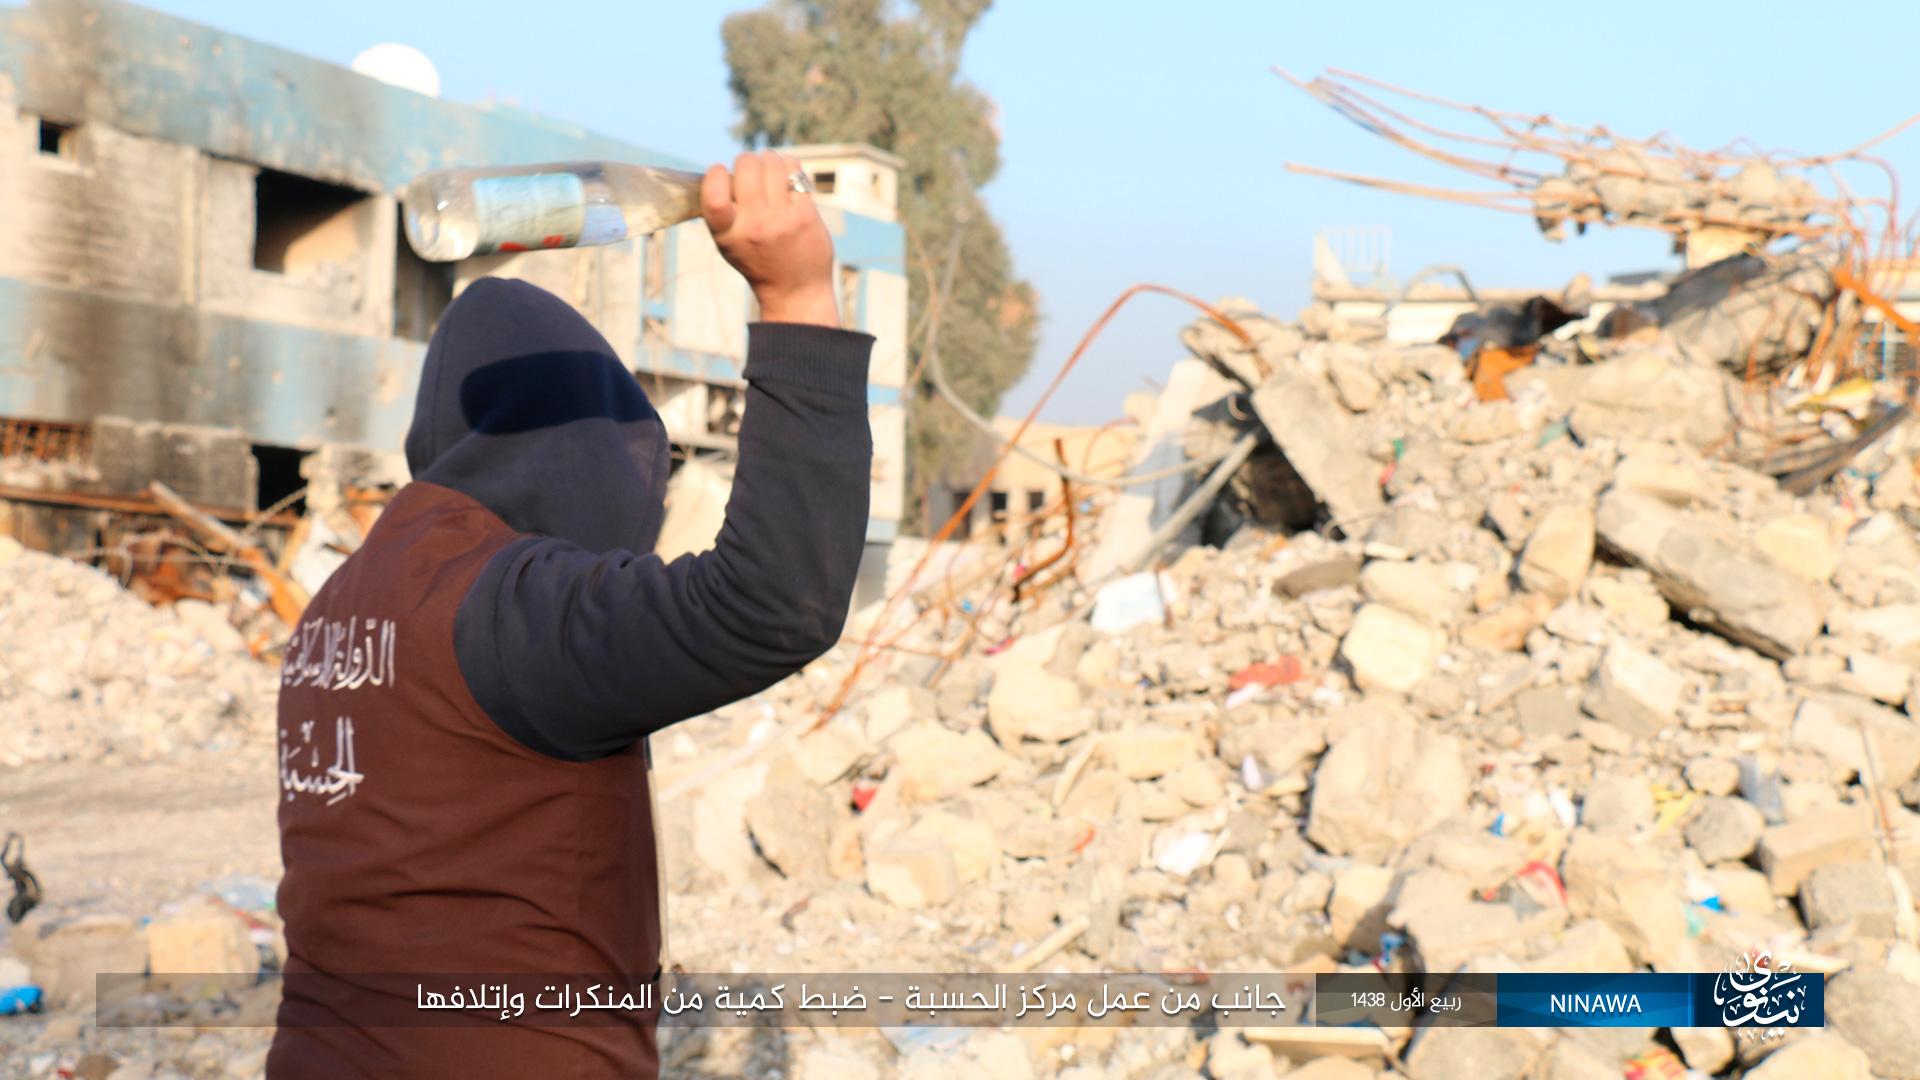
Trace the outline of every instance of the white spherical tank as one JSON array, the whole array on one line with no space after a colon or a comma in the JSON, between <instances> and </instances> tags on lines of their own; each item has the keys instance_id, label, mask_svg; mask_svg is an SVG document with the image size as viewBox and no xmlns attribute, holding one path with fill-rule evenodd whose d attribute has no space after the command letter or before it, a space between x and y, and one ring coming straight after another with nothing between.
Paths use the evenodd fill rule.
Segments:
<instances>
[{"instance_id":1,"label":"white spherical tank","mask_svg":"<svg viewBox=\"0 0 1920 1080\"><path fill-rule=\"evenodd\" d=\"M353 71L395 86L438 98L440 91L440 76L435 66L426 55L414 47L397 43L381 43L362 51L350 64Z\"/></svg>"}]
</instances>

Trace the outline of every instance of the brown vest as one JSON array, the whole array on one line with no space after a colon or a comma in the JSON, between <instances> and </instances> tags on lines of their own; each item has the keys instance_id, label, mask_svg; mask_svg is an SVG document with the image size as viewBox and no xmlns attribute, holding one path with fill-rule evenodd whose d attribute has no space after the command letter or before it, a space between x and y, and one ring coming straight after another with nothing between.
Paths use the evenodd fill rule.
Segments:
<instances>
[{"instance_id":1,"label":"brown vest","mask_svg":"<svg viewBox=\"0 0 1920 1080\"><path fill-rule=\"evenodd\" d=\"M640 747L590 763L562 762L528 749L500 730L475 702L460 672L454 649L455 612L487 560L520 535L476 501L449 488L417 481L397 494L366 541L313 598L287 650L279 698L280 830L285 873L277 899L288 942L287 980L267 1073L272 1077L650 1077L657 1074L657 1044L647 1015L603 1013L594 1022L540 1026L521 1020L436 1028L415 1010L414 984L463 973L522 976L522 985L597 975L645 979L656 973L660 952L659 886L647 767Z\"/></svg>"}]
</instances>

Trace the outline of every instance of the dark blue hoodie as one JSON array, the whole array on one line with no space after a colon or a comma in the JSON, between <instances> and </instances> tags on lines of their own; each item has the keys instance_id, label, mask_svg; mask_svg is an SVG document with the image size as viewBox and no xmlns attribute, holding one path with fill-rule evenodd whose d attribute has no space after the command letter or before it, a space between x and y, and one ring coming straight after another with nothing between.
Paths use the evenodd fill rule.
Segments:
<instances>
[{"instance_id":1,"label":"dark blue hoodie","mask_svg":"<svg viewBox=\"0 0 1920 1080\"><path fill-rule=\"evenodd\" d=\"M833 644L844 623L865 535L871 455L865 399L870 336L812 326L758 323L750 328L738 465L724 525L712 550L666 563L650 552L661 525L670 454L660 417L602 337L564 302L528 284L483 278L447 309L428 351L407 451L416 479L396 494L362 545L314 596L288 647L279 700L280 825L287 965L269 1076L647 1077L658 1068L651 1018L637 1013L606 1024L423 1026L414 998L422 984L463 972L524 981L529 997L551 983L651 980L662 962L661 888L644 735L755 692L794 672Z\"/></svg>"},{"instance_id":2,"label":"dark blue hoodie","mask_svg":"<svg viewBox=\"0 0 1920 1080\"><path fill-rule=\"evenodd\" d=\"M597 331L559 298L522 282L483 278L450 307L430 345L406 451L414 477L468 494L519 532L534 535L496 555L461 605L455 633L460 666L481 705L504 729L531 747L564 758L587 758L615 752L651 730L757 692L798 669L833 644L844 622L864 540L872 453L864 409L870 335L806 325L753 324L744 374L748 387L733 494L714 550L667 564L651 554L661 526L670 455L663 424L641 388Z\"/></svg>"}]
</instances>

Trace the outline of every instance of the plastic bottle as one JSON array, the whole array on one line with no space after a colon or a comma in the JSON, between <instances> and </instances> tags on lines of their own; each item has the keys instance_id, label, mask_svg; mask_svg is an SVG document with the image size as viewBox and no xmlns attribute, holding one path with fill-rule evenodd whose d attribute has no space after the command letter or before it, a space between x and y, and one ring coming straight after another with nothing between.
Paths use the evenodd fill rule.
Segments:
<instances>
[{"instance_id":1,"label":"plastic bottle","mask_svg":"<svg viewBox=\"0 0 1920 1080\"><path fill-rule=\"evenodd\" d=\"M439 170L418 176L401 194L405 232L414 251L424 260L442 263L484 254L616 243L698 217L701 174L655 167L603 162L578 162L520 166Z\"/></svg>"}]
</instances>

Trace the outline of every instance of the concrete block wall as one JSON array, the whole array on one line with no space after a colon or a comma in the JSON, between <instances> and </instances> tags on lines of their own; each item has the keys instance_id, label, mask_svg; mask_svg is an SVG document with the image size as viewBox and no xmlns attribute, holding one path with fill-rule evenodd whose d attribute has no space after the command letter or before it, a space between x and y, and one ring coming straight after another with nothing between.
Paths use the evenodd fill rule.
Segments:
<instances>
[{"instance_id":1,"label":"concrete block wall","mask_svg":"<svg viewBox=\"0 0 1920 1080\"><path fill-rule=\"evenodd\" d=\"M0 10L0 236L0 417L91 424L100 418L236 432L245 444L307 451L343 445L396 454L404 434L432 320L457 290L484 274L526 278L570 300L600 329L656 399L676 440L691 450L728 450L738 421L746 322L756 315L743 281L725 265L699 222L609 247L476 258L450 267L421 263L401 240L395 194L419 171L450 165L605 159L693 169L692 163L504 107L465 106L398 89L319 61L115 0L34 0ZM870 540L884 543L896 533L901 501L906 311L904 232L892 218L899 160L864 147L795 148L843 171L847 182L819 198L835 239L844 321L879 338L869 396L877 455ZM199 492L209 503L248 506L244 468L208 471L236 490Z\"/></svg>"}]
</instances>

